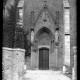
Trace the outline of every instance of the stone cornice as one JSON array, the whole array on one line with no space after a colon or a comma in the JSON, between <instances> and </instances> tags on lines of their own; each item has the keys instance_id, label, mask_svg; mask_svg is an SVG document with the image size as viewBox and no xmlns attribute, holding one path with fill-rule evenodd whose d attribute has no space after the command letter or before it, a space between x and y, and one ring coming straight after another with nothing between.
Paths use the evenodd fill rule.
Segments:
<instances>
[{"instance_id":1,"label":"stone cornice","mask_svg":"<svg viewBox=\"0 0 80 80\"><path fill-rule=\"evenodd\" d=\"M19 51L17 50L21 51L25 51L25 49L16 48L12 48L4 47L1 49L7 50Z\"/></svg>"}]
</instances>

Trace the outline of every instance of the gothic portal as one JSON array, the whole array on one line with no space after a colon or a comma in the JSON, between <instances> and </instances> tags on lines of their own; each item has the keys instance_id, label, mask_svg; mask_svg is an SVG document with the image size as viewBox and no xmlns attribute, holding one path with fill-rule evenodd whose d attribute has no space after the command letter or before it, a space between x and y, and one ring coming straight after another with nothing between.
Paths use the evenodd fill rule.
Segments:
<instances>
[{"instance_id":1,"label":"gothic portal","mask_svg":"<svg viewBox=\"0 0 80 80\"><path fill-rule=\"evenodd\" d=\"M71 51L73 47L74 44L75 46L75 41L72 40L75 40L71 38L73 37L72 34L73 34L72 31L73 28L71 28L73 23L71 21L70 13L71 13L70 11L71 9L68 1L66 0L62 1L60 5L60 2L53 1L53 5L54 4L53 6L51 2L49 5L49 2L45 1L40 4L35 1L37 0L32 0L33 2L25 0L24 3L25 4L21 7L19 7L19 10L20 14L19 14L21 17L21 21L19 20L20 21L19 23L23 25L21 26L25 31L26 29L26 33L29 29L30 33L30 36L29 36L31 43L31 55L28 60L26 65L30 67L30 69L45 69L43 70L54 69L54 68L58 69L63 67L63 65L65 65L69 67L70 67L72 63L71 62L72 58L71 60L71 56L73 53L73 51Z\"/></svg>"},{"instance_id":2,"label":"gothic portal","mask_svg":"<svg viewBox=\"0 0 80 80\"><path fill-rule=\"evenodd\" d=\"M56 42L55 36L56 30L55 32L56 27L55 22L53 19L52 13L49 11L48 5L44 4L46 5L43 5L42 10L41 10L35 23L35 27L34 25L31 30L32 31L32 35L33 35L31 39L33 39L32 42L33 46L32 44L31 51L31 67L34 68L42 69L47 70L51 68L57 67L58 63L57 62L57 57L56 50L57 50L55 46ZM57 36L56 37L57 39Z\"/></svg>"}]
</instances>

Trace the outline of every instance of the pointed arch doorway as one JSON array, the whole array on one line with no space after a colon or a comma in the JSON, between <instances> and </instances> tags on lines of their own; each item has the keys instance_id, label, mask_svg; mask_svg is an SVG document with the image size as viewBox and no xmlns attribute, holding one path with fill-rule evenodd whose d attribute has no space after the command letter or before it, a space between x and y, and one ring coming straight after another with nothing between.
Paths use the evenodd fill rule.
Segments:
<instances>
[{"instance_id":1,"label":"pointed arch doorway","mask_svg":"<svg viewBox=\"0 0 80 80\"><path fill-rule=\"evenodd\" d=\"M39 49L39 69L42 70L49 70L49 48L43 47Z\"/></svg>"}]
</instances>

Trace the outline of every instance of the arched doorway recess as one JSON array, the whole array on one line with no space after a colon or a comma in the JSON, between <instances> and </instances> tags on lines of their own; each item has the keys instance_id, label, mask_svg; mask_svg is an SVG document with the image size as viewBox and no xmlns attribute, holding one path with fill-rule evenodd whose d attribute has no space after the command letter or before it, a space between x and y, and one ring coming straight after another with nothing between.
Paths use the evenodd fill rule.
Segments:
<instances>
[{"instance_id":1,"label":"arched doorway recess","mask_svg":"<svg viewBox=\"0 0 80 80\"><path fill-rule=\"evenodd\" d=\"M42 27L37 33L35 36L35 39L37 39L38 55L38 69L43 70L49 70L49 66L50 66L49 62L52 62L48 59L50 58L52 54L51 53L52 50L54 50L53 46L54 48L54 42L52 43L50 42L54 41L54 36L52 32L50 31L51 30L46 27Z\"/></svg>"}]
</instances>

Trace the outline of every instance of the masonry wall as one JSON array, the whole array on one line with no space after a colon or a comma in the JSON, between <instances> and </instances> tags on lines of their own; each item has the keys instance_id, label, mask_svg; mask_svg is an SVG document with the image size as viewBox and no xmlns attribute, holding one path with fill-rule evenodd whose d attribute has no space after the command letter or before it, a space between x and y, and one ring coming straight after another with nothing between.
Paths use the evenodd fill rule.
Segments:
<instances>
[{"instance_id":1,"label":"masonry wall","mask_svg":"<svg viewBox=\"0 0 80 80\"><path fill-rule=\"evenodd\" d=\"M24 65L24 61L25 57L24 59L25 51L24 50L18 49L4 48L3 49L3 79L8 80L13 80L17 79L18 80L23 77Z\"/></svg>"},{"instance_id":2,"label":"masonry wall","mask_svg":"<svg viewBox=\"0 0 80 80\"><path fill-rule=\"evenodd\" d=\"M63 53L64 55L63 50L63 32L64 28L63 23L64 25L63 20L63 6L62 1L64 0L56 0L58 1L54 0L47 0L47 2L49 6L50 10L51 10L54 17L55 19L56 13L55 15L55 11L58 11L59 9L60 13L59 19L60 17L59 24L60 29L59 34L59 40L58 55L58 63L61 68L63 64ZM30 0L25 0L24 9L24 28L27 32L28 29L30 29L31 23L31 16L30 18L31 14L31 11L34 11L34 22L38 16L40 9L41 11L41 6L43 6L43 0L32 0L28 1ZM71 68L73 65L73 52L74 54L73 50L73 46L77 45L76 44L76 0L68 0L70 5L70 23L71 21L70 26L70 35L71 39L70 40L71 54Z\"/></svg>"},{"instance_id":3,"label":"masonry wall","mask_svg":"<svg viewBox=\"0 0 80 80\"><path fill-rule=\"evenodd\" d=\"M76 33L77 31L77 27L76 22L77 24L76 20L77 22L76 15L76 0L71 0L70 3L70 10L71 16L70 14L70 19L71 25L70 23L71 28L70 26L71 30L71 34L70 32L71 38L71 66L73 66L73 54L74 54L73 50L73 46L76 46L77 38L75 37L77 37Z\"/></svg>"}]
</instances>

